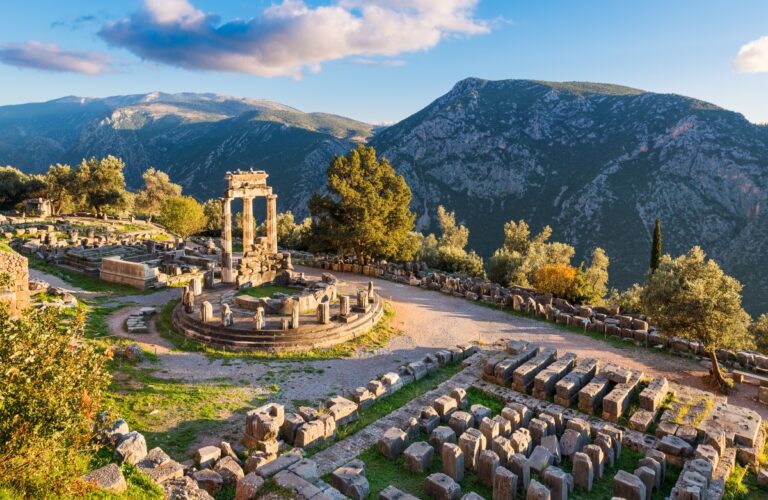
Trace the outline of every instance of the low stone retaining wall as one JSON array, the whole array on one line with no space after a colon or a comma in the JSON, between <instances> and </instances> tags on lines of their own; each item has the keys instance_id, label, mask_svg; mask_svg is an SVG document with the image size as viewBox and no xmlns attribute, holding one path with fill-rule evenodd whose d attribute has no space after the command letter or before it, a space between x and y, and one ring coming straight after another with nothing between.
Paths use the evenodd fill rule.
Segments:
<instances>
[{"instance_id":1,"label":"low stone retaining wall","mask_svg":"<svg viewBox=\"0 0 768 500\"><path fill-rule=\"evenodd\" d=\"M11 317L15 317L19 315L23 309L29 307L30 303L29 281L28 260L20 254L8 251L4 251L0 249L0 304L4 304L8 307Z\"/></svg>"}]
</instances>

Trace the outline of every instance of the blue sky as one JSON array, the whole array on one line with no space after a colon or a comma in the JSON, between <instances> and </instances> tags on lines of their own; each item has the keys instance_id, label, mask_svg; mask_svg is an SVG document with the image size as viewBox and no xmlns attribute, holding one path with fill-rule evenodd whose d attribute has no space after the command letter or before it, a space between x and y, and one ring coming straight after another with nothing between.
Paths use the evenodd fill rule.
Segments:
<instances>
[{"instance_id":1,"label":"blue sky","mask_svg":"<svg viewBox=\"0 0 768 500\"><path fill-rule=\"evenodd\" d=\"M643 1L392 0L260 1L159 0L102 2L94 0L30 1L0 3L0 104L42 101L66 95L99 96L150 92L209 92L274 100L307 111L326 111L376 123L395 122L415 112L451 88L456 81L471 76L492 79L523 78L563 81L593 81L622 84L651 91L677 93L699 98L739 112L754 122L768 122L768 37L768 2L762 0L727 2L711 0Z\"/></svg>"}]
</instances>

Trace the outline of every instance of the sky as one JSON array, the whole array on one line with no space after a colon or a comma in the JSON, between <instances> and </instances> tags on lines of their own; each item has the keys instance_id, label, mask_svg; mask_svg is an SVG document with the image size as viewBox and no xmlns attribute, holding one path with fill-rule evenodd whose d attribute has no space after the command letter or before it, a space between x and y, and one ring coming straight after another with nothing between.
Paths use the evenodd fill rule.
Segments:
<instances>
[{"instance_id":1,"label":"sky","mask_svg":"<svg viewBox=\"0 0 768 500\"><path fill-rule=\"evenodd\" d=\"M23 2L0 1L0 105L44 101L68 95L95 97L152 92L206 92L273 100L306 111L325 111L373 123L394 123L419 110L467 77L614 83L656 92L689 95L741 113L753 122L768 123L768 1L676 0L634 2L595 0L524 1L514 0L112 0L27 0Z\"/></svg>"}]
</instances>

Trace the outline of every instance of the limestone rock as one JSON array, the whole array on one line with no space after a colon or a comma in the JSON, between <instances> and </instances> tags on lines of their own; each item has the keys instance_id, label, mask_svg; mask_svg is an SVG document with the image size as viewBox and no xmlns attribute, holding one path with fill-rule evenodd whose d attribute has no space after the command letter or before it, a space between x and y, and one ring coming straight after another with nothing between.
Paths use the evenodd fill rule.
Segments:
<instances>
[{"instance_id":1,"label":"limestone rock","mask_svg":"<svg viewBox=\"0 0 768 500\"><path fill-rule=\"evenodd\" d=\"M144 436L136 431L132 431L123 436L120 440L114 452L116 458L122 463L128 463L134 465L141 460L147 455L147 448Z\"/></svg>"},{"instance_id":2,"label":"limestone rock","mask_svg":"<svg viewBox=\"0 0 768 500\"><path fill-rule=\"evenodd\" d=\"M94 485L99 489L112 493L120 494L127 490L127 484L121 469L117 464L112 463L95 470L81 477L86 483Z\"/></svg>"}]
</instances>

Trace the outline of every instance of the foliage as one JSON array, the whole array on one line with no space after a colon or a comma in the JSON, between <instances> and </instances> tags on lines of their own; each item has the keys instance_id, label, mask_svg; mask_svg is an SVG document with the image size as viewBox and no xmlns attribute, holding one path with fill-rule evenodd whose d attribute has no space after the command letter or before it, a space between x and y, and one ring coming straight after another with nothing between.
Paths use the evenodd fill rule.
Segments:
<instances>
[{"instance_id":1,"label":"foliage","mask_svg":"<svg viewBox=\"0 0 768 500\"><path fill-rule=\"evenodd\" d=\"M14 208L25 199L39 195L44 187L44 181L40 176L28 175L13 167L10 166L0 167L0 209L6 210Z\"/></svg>"},{"instance_id":2,"label":"foliage","mask_svg":"<svg viewBox=\"0 0 768 500\"><path fill-rule=\"evenodd\" d=\"M758 319L751 324L749 329L750 335L760 352L768 352L768 314L762 314Z\"/></svg>"},{"instance_id":3,"label":"foliage","mask_svg":"<svg viewBox=\"0 0 768 500\"><path fill-rule=\"evenodd\" d=\"M674 259L667 255L663 256L657 269L650 274L641 294L641 301L645 311L662 332L669 336L677 336L701 342L709 352L718 381L723 382L715 354L717 349L742 349L752 347L753 343L748 334L749 316L741 306L741 284L735 279L725 274L714 260L706 258L705 253L698 247L694 247L687 254Z\"/></svg>"},{"instance_id":4,"label":"foliage","mask_svg":"<svg viewBox=\"0 0 768 500\"><path fill-rule=\"evenodd\" d=\"M585 282L585 286L586 294L585 301L592 303L596 303L605 297L608 291L607 287L609 278L608 269L610 261L604 250L598 247L593 250L589 266L581 273Z\"/></svg>"},{"instance_id":5,"label":"foliage","mask_svg":"<svg viewBox=\"0 0 768 500\"><path fill-rule=\"evenodd\" d=\"M282 248L297 250L307 250L311 241L312 229L312 218L306 218L298 225L291 210L284 212L278 213L276 217L278 245ZM261 236L266 236L266 220L256 227L256 235Z\"/></svg>"},{"instance_id":6,"label":"foliage","mask_svg":"<svg viewBox=\"0 0 768 500\"><path fill-rule=\"evenodd\" d=\"M184 239L186 239L191 235L200 231L206 226L206 220L203 208L195 199L189 196L177 196L172 198L167 199L163 202L158 221L170 231Z\"/></svg>"},{"instance_id":7,"label":"foliage","mask_svg":"<svg viewBox=\"0 0 768 500\"><path fill-rule=\"evenodd\" d=\"M662 253L662 242L661 223L660 219L656 219L655 224L652 242L650 265L650 270L655 271L658 267L661 259Z\"/></svg>"},{"instance_id":8,"label":"foliage","mask_svg":"<svg viewBox=\"0 0 768 500\"><path fill-rule=\"evenodd\" d=\"M144 184L142 188L136 195L134 206L138 214L146 215L150 219L159 215L165 201L169 199L177 197L181 195L182 189L180 185L172 183L169 177L166 173L149 167L142 176Z\"/></svg>"},{"instance_id":9,"label":"foliage","mask_svg":"<svg viewBox=\"0 0 768 500\"><path fill-rule=\"evenodd\" d=\"M78 196L80 189L78 188L76 171L73 171L69 165L58 163L50 166L44 178L45 182L44 196L51 200L53 214L56 215L63 213L74 211L75 208L81 201Z\"/></svg>"},{"instance_id":10,"label":"foliage","mask_svg":"<svg viewBox=\"0 0 768 500\"><path fill-rule=\"evenodd\" d=\"M413 246L417 248L417 259L426 262L428 266L450 272L455 272L472 276L485 276L483 259L473 251L467 252L465 248L468 242L469 232L466 226L457 224L455 213L446 211L443 206L438 206L437 214L440 231L439 239L433 234L412 237L414 242Z\"/></svg>"},{"instance_id":11,"label":"foliage","mask_svg":"<svg viewBox=\"0 0 768 500\"><path fill-rule=\"evenodd\" d=\"M78 455L88 448L95 414L101 406L109 380L105 367L106 358L83 340L84 316L81 312L67 317L56 308L31 309L19 319L10 319L6 311L0 311L0 486L7 486L31 497L62 495L75 486L74 482L78 476Z\"/></svg>"},{"instance_id":12,"label":"foliage","mask_svg":"<svg viewBox=\"0 0 768 500\"><path fill-rule=\"evenodd\" d=\"M569 293L576 277L577 269L569 265L559 264L547 264L537 269L534 274L533 285L536 290L541 293L549 293L559 297L566 297Z\"/></svg>"},{"instance_id":13,"label":"foliage","mask_svg":"<svg viewBox=\"0 0 768 500\"><path fill-rule=\"evenodd\" d=\"M398 175L386 159L378 159L373 148L359 145L347 155L334 158L327 171L327 194L314 194L308 203L313 219L313 251L330 251L342 254L354 253L360 263L366 262L372 258L381 258L397 260L410 260L416 250L405 245L409 240L408 234L414 225L415 215L410 211L411 192L403 177Z\"/></svg>"},{"instance_id":14,"label":"foliage","mask_svg":"<svg viewBox=\"0 0 768 500\"><path fill-rule=\"evenodd\" d=\"M221 232L223 220L222 207L222 203L221 199L209 199L204 202L202 206L206 221L205 230L209 232Z\"/></svg>"},{"instance_id":15,"label":"foliage","mask_svg":"<svg viewBox=\"0 0 768 500\"><path fill-rule=\"evenodd\" d=\"M615 288L611 290L606 302L611 305L619 306L619 310L623 313L633 313L644 314L644 309L642 304L641 297L643 291L643 287L636 283L624 291L619 293Z\"/></svg>"},{"instance_id":16,"label":"foliage","mask_svg":"<svg viewBox=\"0 0 768 500\"><path fill-rule=\"evenodd\" d=\"M125 188L125 181L123 171L125 165L122 160L111 155L99 160L94 157L82 161L75 174L77 188L82 197L84 206L92 210L98 215L105 213L118 213L128 208L130 204L130 197Z\"/></svg>"}]
</instances>

